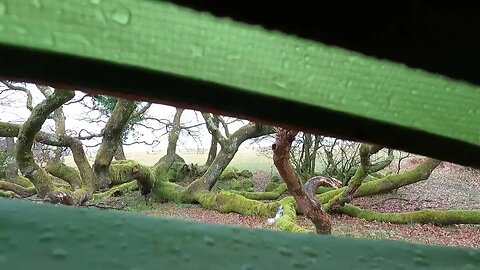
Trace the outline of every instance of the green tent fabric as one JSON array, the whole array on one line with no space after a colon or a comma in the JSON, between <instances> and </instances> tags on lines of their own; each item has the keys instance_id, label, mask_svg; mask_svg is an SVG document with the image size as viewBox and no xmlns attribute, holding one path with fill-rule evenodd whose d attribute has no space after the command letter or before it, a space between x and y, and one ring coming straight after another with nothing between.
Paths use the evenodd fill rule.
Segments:
<instances>
[{"instance_id":1,"label":"green tent fabric","mask_svg":"<svg viewBox=\"0 0 480 270\"><path fill-rule=\"evenodd\" d=\"M478 86L407 67L401 64L372 58L350 51L214 16L162 1L132 0L102 0L80 1L50 0L1 0L0 5L0 77L46 82L59 86L82 88L92 92L104 92L244 116L251 119L351 138L366 140L477 166L480 146L480 93ZM147 217L117 212L80 209L1 199L0 212L4 218L0 224L0 269L131 269L186 268L211 269L293 269L345 268L373 269L477 269L480 264L479 250L407 244L402 242L347 239L234 228ZM306 114L314 117L315 121L306 120Z\"/></svg>"}]
</instances>

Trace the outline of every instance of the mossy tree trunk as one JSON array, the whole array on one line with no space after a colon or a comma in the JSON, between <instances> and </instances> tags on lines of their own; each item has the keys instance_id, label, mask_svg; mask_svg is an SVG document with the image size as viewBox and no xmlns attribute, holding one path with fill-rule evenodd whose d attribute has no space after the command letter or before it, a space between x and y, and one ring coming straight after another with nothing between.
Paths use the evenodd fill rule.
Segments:
<instances>
[{"instance_id":1,"label":"mossy tree trunk","mask_svg":"<svg viewBox=\"0 0 480 270\"><path fill-rule=\"evenodd\" d=\"M207 168L212 164L215 159L217 155L218 147L218 142L214 136L212 134L211 138L211 142L208 154L207 160L205 164L205 168L206 166ZM218 129L219 125L219 120L218 116L213 116L213 122L214 124Z\"/></svg>"},{"instance_id":2,"label":"mossy tree trunk","mask_svg":"<svg viewBox=\"0 0 480 270\"><path fill-rule=\"evenodd\" d=\"M123 143L120 143L117 149L114 154L114 159L117 160L126 160L126 158L124 150Z\"/></svg>"},{"instance_id":3,"label":"mossy tree trunk","mask_svg":"<svg viewBox=\"0 0 480 270\"><path fill-rule=\"evenodd\" d=\"M300 211L315 224L317 233L322 234L331 234L331 230L332 224L329 215L323 210L322 206L315 198L314 194L316 189L321 185L328 183L328 178L323 179L318 177L310 179L304 186L303 189L299 178L290 160L290 155L291 145L298 133L299 132L280 129L277 133L276 140L272 146L274 163L280 175L286 183L289 192L294 198Z\"/></svg>"},{"instance_id":4,"label":"mossy tree trunk","mask_svg":"<svg viewBox=\"0 0 480 270\"><path fill-rule=\"evenodd\" d=\"M198 191L207 191L211 190L222 173L234 157L242 143L247 140L272 133L273 129L270 127L257 124L251 122L243 126L229 136L224 136L220 131L218 127L215 123L214 117L209 113L203 113L206 124L209 131L215 138L220 145L221 148L214 160L202 177L199 178L192 182L187 188L185 192L186 201L194 199L194 193Z\"/></svg>"},{"instance_id":5,"label":"mossy tree trunk","mask_svg":"<svg viewBox=\"0 0 480 270\"><path fill-rule=\"evenodd\" d=\"M185 109L177 108L172 122L172 126L170 132L169 130L168 139L167 151L164 156L160 158L154 166L155 173L158 178L163 178L178 157L177 156L176 151L177 145L181 130L181 117Z\"/></svg>"},{"instance_id":6,"label":"mossy tree trunk","mask_svg":"<svg viewBox=\"0 0 480 270\"><path fill-rule=\"evenodd\" d=\"M18 168L15 161L15 142L13 137L7 137L6 140L6 150L7 158L6 175L6 179L7 181L15 183L15 181L18 175Z\"/></svg>"},{"instance_id":7,"label":"mossy tree trunk","mask_svg":"<svg viewBox=\"0 0 480 270\"><path fill-rule=\"evenodd\" d=\"M61 136L65 135L66 127L66 118L64 114L62 106L61 106L54 110L54 111L51 116L55 123L55 133L57 136ZM48 86L40 85L36 84L37 87L44 96L46 98L50 97L53 93L53 89ZM57 147L54 152L54 157L53 161L56 162L61 162L62 154L62 147Z\"/></svg>"},{"instance_id":8,"label":"mossy tree trunk","mask_svg":"<svg viewBox=\"0 0 480 270\"><path fill-rule=\"evenodd\" d=\"M47 199L54 203L60 203L74 205L81 204L92 197L93 191L93 184L94 176L85 156L82 145L79 141L64 137L59 138L55 135L53 139L47 137L42 139L51 142L58 141L57 147L66 144L70 146L76 162L81 174L82 182L82 188L74 191L56 187L53 183L53 178L42 168L35 162L32 150L33 143L36 138L47 135L44 133L39 133L41 127L50 114L56 109L63 104L74 97L74 91L55 91L54 93L36 106L32 111L30 116L18 131L18 140L16 146L16 160L19 168L23 175L31 181L35 187L38 197ZM9 126L11 127L5 131L14 132L14 126Z\"/></svg>"},{"instance_id":9,"label":"mossy tree trunk","mask_svg":"<svg viewBox=\"0 0 480 270\"><path fill-rule=\"evenodd\" d=\"M135 102L130 100L118 99L112 114L108 120L103 131L103 137L102 142L97 152L93 168L96 175L97 176L96 189L104 189L110 186L111 182L109 175L109 167L112 161L114 155L122 141L123 133L128 121L136 106Z\"/></svg>"}]
</instances>

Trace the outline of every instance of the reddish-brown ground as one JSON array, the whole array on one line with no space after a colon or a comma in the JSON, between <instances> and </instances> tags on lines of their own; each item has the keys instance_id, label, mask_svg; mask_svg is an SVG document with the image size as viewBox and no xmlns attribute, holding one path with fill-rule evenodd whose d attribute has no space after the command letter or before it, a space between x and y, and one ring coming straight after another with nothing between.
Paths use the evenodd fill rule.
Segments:
<instances>
[{"instance_id":1,"label":"reddish-brown ground","mask_svg":"<svg viewBox=\"0 0 480 270\"><path fill-rule=\"evenodd\" d=\"M357 199L352 202L356 205L373 210L385 212L397 212L412 211L425 208L440 209L480 209L480 173L475 171L451 164L443 164L435 170L427 181L404 187L392 193ZM431 225L400 225L378 222L371 222L342 215L333 215L333 234L338 236L364 238L401 240L429 244L435 244L464 247L473 247L480 248L480 225L456 225L443 227ZM153 216L159 216L183 219L209 223L214 223L255 228L276 229L266 223L266 218L251 216L245 216L233 213L227 214L222 214L218 212L202 209L199 205L165 204L156 203L149 205L144 205L137 191L121 198L114 198L113 200L124 205L129 209ZM267 174L260 172L255 175L255 189L259 190L266 184ZM313 225L301 215L297 220L301 226L313 229ZM406 167L415 165L415 160L406 163Z\"/></svg>"}]
</instances>

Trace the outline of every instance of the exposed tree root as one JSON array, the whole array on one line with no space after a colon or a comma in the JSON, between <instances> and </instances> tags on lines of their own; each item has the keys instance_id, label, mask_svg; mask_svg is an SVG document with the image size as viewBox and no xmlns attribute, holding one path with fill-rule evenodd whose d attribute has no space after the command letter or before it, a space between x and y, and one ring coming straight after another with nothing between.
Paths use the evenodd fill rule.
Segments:
<instances>
[{"instance_id":1,"label":"exposed tree root","mask_svg":"<svg viewBox=\"0 0 480 270\"><path fill-rule=\"evenodd\" d=\"M77 170L62 163L49 163L45 168L45 169L48 173L65 181L70 184L70 186L74 189L80 188L82 184L80 176Z\"/></svg>"},{"instance_id":2,"label":"exposed tree root","mask_svg":"<svg viewBox=\"0 0 480 270\"><path fill-rule=\"evenodd\" d=\"M35 194L36 194L36 190L34 186L33 185L29 187L24 187L20 185L14 183L1 180L0 181L0 190L9 191L13 192L14 193L19 197L23 198L31 196ZM5 194L9 194L11 193L7 193Z\"/></svg>"},{"instance_id":3,"label":"exposed tree root","mask_svg":"<svg viewBox=\"0 0 480 270\"><path fill-rule=\"evenodd\" d=\"M96 200L105 199L111 197L115 197L123 195L131 191L137 190L139 189L138 185L136 181L132 181L130 182L121 184L113 187L107 191L99 193L97 193L93 195L93 199Z\"/></svg>"},{"instance_id":4,"label":"exposed tree root","mask_svg":"<svg viewBox=\"0 0 480 270\"><path fill-rule=\"evenodd\" d=\"M364 209L352 205L347 204L336 211L346 214L350 216L364 219L368 221L373 221L388 222L398 224L409 224L413 223L430 224L441 225L464 224L480 224L480 210L434 210L426 209L418 211L399 213L382 213Z\"/></svg>"},{"instance_id":5,"label":"exposed tree root","mask_svg":"<svg viewBox=\"0 0 480 270\"><path fill-rule=\"evenodd\" d=\"M4 190L0 190L0 197L9 198L19 197L15 192L7 190L6 191Z\"/></svg>"}]
</instances>

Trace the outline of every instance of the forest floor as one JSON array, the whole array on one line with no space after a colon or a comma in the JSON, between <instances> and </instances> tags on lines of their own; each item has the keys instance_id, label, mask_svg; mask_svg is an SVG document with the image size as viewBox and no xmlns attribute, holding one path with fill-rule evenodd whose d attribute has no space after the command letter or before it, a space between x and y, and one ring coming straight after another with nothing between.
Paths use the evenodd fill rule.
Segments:
<instances>
[{"instance_id":1,"label":"forest floor","mask_svg":"<svg viewBox=\"0 0 480 270\"><path fill-rule=\"evenodd\" d=\"M442 163L432 174L428 180L401 188L391 193L356 199L351 203L369 209L384 212L401 212L425 209L480 209L480 172L449 163ZM464 225L436 226L429 224L400 225L380 222L371 222L343 215L333 215L333 235L347 237L400 240L418 243L480 248L480 225ZM213 223L254 228L258 228L276 230L273 226L267 224L267 217L245 216L234 213L224 214L214 211L202 209L199 205L164 203L152 203L146 204L144 198L136 191L123 196L109 199L108 204L112 204L125 210L141 213L151 216L156 216L189 220L208 223ZM254 176L255 189L261 189L268 180L270 172L257 171ZM300 225L306 228L314 229L313 224L302 216L299 216L298 221ZM415 165L415 159L404 165L404 169Z\"/></svg>"}]
</instances>

